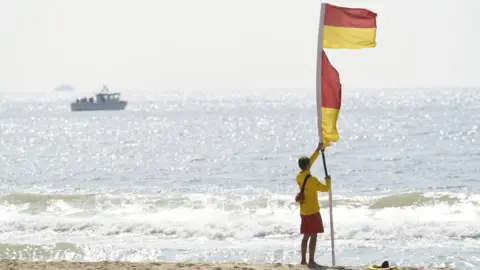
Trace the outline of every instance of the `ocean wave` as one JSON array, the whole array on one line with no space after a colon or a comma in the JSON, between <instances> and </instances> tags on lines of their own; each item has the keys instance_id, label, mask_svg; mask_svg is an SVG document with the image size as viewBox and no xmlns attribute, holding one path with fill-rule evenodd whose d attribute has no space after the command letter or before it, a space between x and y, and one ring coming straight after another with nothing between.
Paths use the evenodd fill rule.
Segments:
<instances>
[{"instance_id":1,"label":"ocean wave","mask_svg":"<svg viewBox=\"0 0 480 270\"><path fill-rule=\"evenodd\" d=\"M5 239L31 239L41 235L41 239L59 239L63 237L76 237L80 239L119 237L149 237L157 239L205 239L215 241L230 239L244 240L253 239L292 239L298 237L298 207L290 196L271 194L251 196L210 196L199 194L172 194L160 196L121 194L39 194L13 193L0 197L0 236ZM336 239L371 241L375 240L428 239L437 241L441 239L453 240L478 239L480 223L479 196L460 193L430 193L413 192L373 197L369 196L336 197L334 211L335 226L338 231ZM329 228L327 200L322 197L321 210L326 230ZM330 234L325 234L321 237L328 239Z\"/></svg>"},{"instance_id":2,"label":"ocean wave","mask_svg":"<svg viewBox=\"0 0 480 270\"><path fill-rule=\"evenodd\" d=\"M253 211L268 208L277 208L294 209L298 208L292 196L270 194L252 195L223 195L217 196L191 193L187 194L145 195L131 194L46 194L24 193L12 193L0 197L0 205L11 211L18 210L23 213L39 214L45 211L52 211L57 210L61 212L67 208L82 210L90 210L105 211L111 209L127 208L137 206L137 210L148 211L155 211L163 209L188 208L193 210L207 208L221 209L225 211ZM478 207L480 200L480 195L476 194L437 192L409 192L379 196L334 196L334 205L339 206L375 209L430 206L443 204L447 205L464 204L471 204ZM323 195L319 200L320 205L328 209L328 199Z\"/></svg>"}]
</instances>

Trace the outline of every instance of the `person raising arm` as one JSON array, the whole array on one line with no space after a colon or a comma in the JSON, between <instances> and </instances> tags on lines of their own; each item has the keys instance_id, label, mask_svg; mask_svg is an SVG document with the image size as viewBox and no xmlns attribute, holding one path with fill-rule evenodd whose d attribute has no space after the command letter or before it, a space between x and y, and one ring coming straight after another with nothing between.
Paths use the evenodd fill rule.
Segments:
<instances>
[{"instance_id":1,"label":"person raising arm","mask_svg":"<svg viewBox=\"0 0 480 270\"><path fill-rule=\"evenodd\" d=\"M303 183L306 181L303 193L303 199L300 203L300 215L301 219L300 232L303 236L301 243L301 264L307 264L306 257L306 250L309 243L309 257L308 266L319 266L315 261L315 255L317 235L324 232L323 223L320 213L320 208L318 200L318 192L329 192L331 181L329 176L325 177L326 184L321 183L315 176L312 176L310 170L318 156L320 151L323 151L323 144L319 143L316 149L309 159L305 156L298 159L298 165L301 171L297 175L296 180L301 191Z\"/></svg>"}]
</instances>

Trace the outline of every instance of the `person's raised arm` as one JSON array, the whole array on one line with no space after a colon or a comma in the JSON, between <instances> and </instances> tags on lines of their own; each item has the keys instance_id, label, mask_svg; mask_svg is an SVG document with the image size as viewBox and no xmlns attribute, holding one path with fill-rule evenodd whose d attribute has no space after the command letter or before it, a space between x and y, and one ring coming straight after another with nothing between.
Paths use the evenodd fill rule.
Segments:
<instances>
[{"instance_id":1,"label":"person's raised arm","mask_svg":"<svg viewBox=\"0 0 480 270\"><path fill-rule=\"evenodd\" d=\"M323 148L323 144L324 143L320 142L317 147L316 149L310 158L310 166L312 166L317 158L319 154L319 153Z\"/></svg>"},{"instance_id":2,"label":"person's raised arm","mask_svg":"<svg viewBox=\"0 0 480 270\"><path fill-rule=\"evenodd\" d=\"M330 188L331 184L331 181L330 176L326 176L325 179L326 184L324 184L317 180L316 187L317 191L322 192L328 192Z\"/></svg>"}]
</instances>

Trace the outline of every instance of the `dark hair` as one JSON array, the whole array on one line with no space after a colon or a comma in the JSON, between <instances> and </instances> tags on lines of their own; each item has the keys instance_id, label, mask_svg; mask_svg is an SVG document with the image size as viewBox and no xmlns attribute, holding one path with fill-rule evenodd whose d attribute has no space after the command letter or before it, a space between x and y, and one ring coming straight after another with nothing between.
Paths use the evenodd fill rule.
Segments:
<instances>
[{"instance_id":1,"label":"dark hair","mask_svg":"<svg viewBox=\"0 0 480 270\"><path fill-rule=\"evenodd\" d=\"M298 164L301 170L303 170L307 169L307 168L310 163L310 159L308 157L304 156L298 159Z\"/></svg>"}]
</instances>

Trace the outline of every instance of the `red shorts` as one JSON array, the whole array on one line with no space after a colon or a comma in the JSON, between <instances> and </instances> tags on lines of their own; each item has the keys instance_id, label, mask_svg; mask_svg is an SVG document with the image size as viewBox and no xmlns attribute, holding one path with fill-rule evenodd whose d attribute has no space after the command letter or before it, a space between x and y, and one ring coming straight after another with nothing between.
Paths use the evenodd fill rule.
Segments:
<instances>
[{"instance_id":1,"label":"red shorts","mask_svg":"<svg viewBox=\"0 0 480 270\"><path fill-rule=\"evenodd\" d=\"M323 233L324 231L323 222L321 216L319 212L316 213L311 215L299 215L301 216L301 220L300 233L303 234L312 234Z\"/></svg>"}]
</instances>

